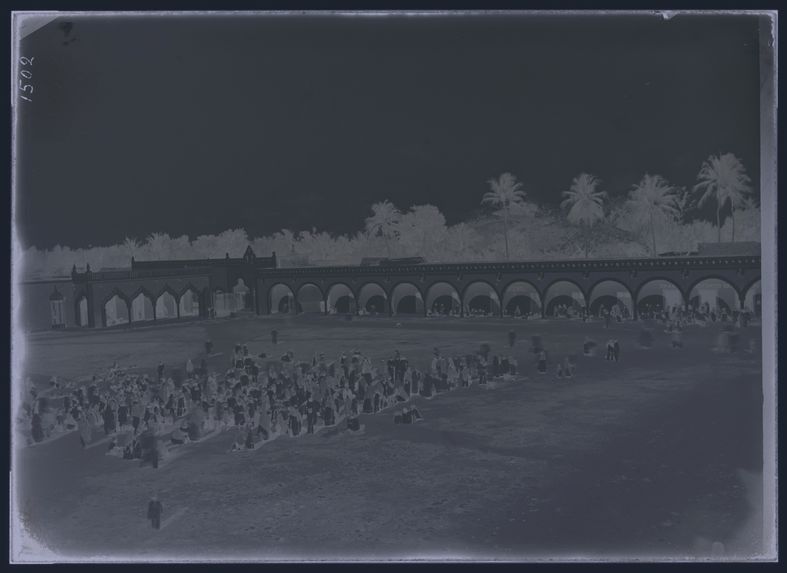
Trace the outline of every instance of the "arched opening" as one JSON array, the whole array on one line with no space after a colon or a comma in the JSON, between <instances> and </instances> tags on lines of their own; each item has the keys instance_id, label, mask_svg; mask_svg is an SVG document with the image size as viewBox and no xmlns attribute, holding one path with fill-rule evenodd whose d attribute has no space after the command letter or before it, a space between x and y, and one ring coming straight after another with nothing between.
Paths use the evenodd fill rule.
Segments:
<instances>
[{"instance_id":1,"label":"arched opening","mask_svg":"<svg viewBox=\"0 0 787 573\"><path fill-rule=\"evenodd\" d=\"M339 283L331 286L328 291L327 296L327 306L329 314L340 314L355 313L356 309L355 298L353 291L347 285Z\"/></svg>"},{"instance_id":2,"label":"arched opening","mask_svg":"<svg viewBox=\"0 0 787 573\"><path fill-rule=\"evenodd\" d=\"M427 312L433 315L438 315L446 316L450 315L459 316L461 309L461 301L459 293L454 286L446 282L439 282L430 286L426 295L426 304Z\"/></svg>"},{"instance_id":3,"label":"arched opening","mask_svg":"<svg viewBox=\"0 0 787 573\"><path fill-rule=\"evenodd\" d=\"M633 317L634 308L632 295L628 288L622 283L612 280L604 280L595 285L592 289L589 296L589 311L592 316L601 316L606 313L616 317L625 318L629 318Z\"/></svg>"},{"instance_id":4,"label":"arched opening","mask_svg":"<svg viewBox=\"0 0 787 573\"><path fill-rule=\"evenodd\" d=\"M79 299L77 305L77 318L79 326L85 327L89 325L88 300L86 296L82 295Z\"/></svg>"},{"instance_id":5,"label":"arched opening","mask_svg":"<svg viewBox=\"0 0 787 573\"><path fill-rule=\"evenodd\" d=\"M468 285L464 291L463 300L464 309L466 315L475 316L492 316L499 315L501 307L499 297L496 291L490 284L483 282L475 282Z\"/></svg>"},{"instance_id":6,"label":"arched opening","mask_svg":"<svg viewBox=\"0 0 787 573\"><path fill-rule=\"evenodd\" d=\"M551 317L566 317L577 316L586 305L585 297L580 287L576 284L570 281L564 280L560 280L549 286L545 294L545 315Z\"/></svg>"},{"instance_id":7,"label":"arched opening","mask_svg":"<svg viewBox=\"0 0 787 573\"><path fill-rule=\"evenodd\" d=\"M295 313L296 309L294 292L289 287L280 283L273 286L269 292L269 308L271 314L284 314Z\"/></svg>"},{"instance_id":8,"label":"arched opening","mask_svg":"<svg viewBox=\"0 0 787 573\"><path fill-rule=\"evenodd\" d=\"M233 288L233 293L235 296L235 306L234 310L238 311L251 308L252 306L251 296L249 287L245 283L244 279L238 278L234 287Z\"/></svg>"},{"instance_id":9,"label":"arched opening","mask_svg":"<svg viewBox=\"0 0 787 573\"><path fill-rule=\"evenodd\" d=\"M683 296L679 288L668 280L660 279L654 279L641 286L637 294L636 306L638 315L642 318L648 318L668 310L682 307L684 304Z\"/></svg>"},{"instance_id":10,"label":"arched opening","mask_svg":"<svg viewBox=\"0 0 787 573\"><path fill-rule=\"evenodd\" d=\"M155 320L153 303L150 297L141 292L132 299L131 312L131 322L139 322L150 321Z\"/></svg>"},{"instance_id":11,"label":"arched opening","mask_svg":"<svg viewBox=\"0 0 787 573\"><path fill-rule=\"evenodd\" d=\"M177 303L175 297L169 292L166 291L160 295L156 301L156 317L158 320L165 319L170 319L177 318Z\"/></svg>"},{"instance_id":12,"label":"arched opening","mask_svg":"<svg viewBox=\"0 0 787 573\"><path fill-rule=\"evenodd\" d=\"M387 311L387 295L384 289L378 283L366 283L360 289L358 295L358 307L361 312L371 314L385 314Z\"/></svg>"},{"instance_id":13,"label":"arched opening","mask_svg":"<svg viewBox=\"0 0 787 573\"><path fill-rule=\"evenodd\" d=\"M381 295L373 295L368 299L366 304L364 308L368 313L373 314L384 314L386 305L386 298Z\"/></svg>"},{"instance_id":14,"label":"arched opening","mask_svg":"<svg viewBox=\"0 0 787 573\"><path fill-rule=\"evenodd\" d=\"M415 285L411 283L399 283L393 290L391 296L392 309L395 315L424 315L424 303L423 296Z\"/></svg>"},{"instance_id":15,"label":"arched opening","mask_svg":"<svg viewBox=\"0 0 787 573\"><path fill-rule=\"evenodd\" d=\"M325 305L321 290L314 284L309 283L303 285L298 289L296 297L296 305L298 313L323 313Z\"/></svg>"},{"instance_id":16,"label":"arched opening","mask_svg":"<svg viewBox=\"0 0 787 573\"><path fill-rule=\"evenodd\" d=\"M180 298L179 304L180 316L183 317L198 317L200 314L200 302L198 293L189 288L183 294Z\"/></svg>"},{"instance_id":17,"label":"arched opening","mask_svg":"<svg viewBox=\"0 0 787 573\"><path fill-rule=\"evenodd\" d=\"M738 310L738 296L737 292L733 286L725 280L714 278L709 278L701 281L693 286L689 294L689 306L696 311L715 317L725 315L730 316L734 312Z\"/></svg>"},{"instance_id":18,"label":"arched opening","mask_svg":"<svg viewBox=\"0 0 787 573\"><path fill-rule=\"evenodd\" d=\"M503 294L503 305L506 316L523 317L534 315L539 315L541 310L541 298L536 288L531 284L524 281L517 281L508 285Z\"/></svg>"},{"instance_id":19,"label":"arched opening","mask_svg":"<svg viewBox=\"0 0 787 573\"><path fill-rule=\"evenodd\" d=\"M53 293L49 298L50 306L50 316L52 328L64 328L66 325L65 304L63 294L56 290Z\"/></svg>"},{"instance_id":20,"label":"arched opening","mask_svg":"<svg viewBox=\"0 0 787 573\"><path fill-rule=\"evenodd\" d=\"M760 280L758 280L748 288L744 296L744 309L757 317L761 317L762 309L762 305L761 284Z\"/></svg>"},{"instance_id":21,"label":"arched opening","mask_svg":"<svg viewBox=\"0 0 787 573\"><path fill-rule=\"evenodd\" d=\"M234 311L236 302L236 297L235 293L227 293L220 289L215 289L213 296L213 313L215 317L225 317L230 315Z\"/></svg>"},{"instance_id":22,"label":"arched opening","mask_svg":"<svg viewBox=\"0 0 787 573\"><path fill-rule=\"evenodd\" d=\"M105 315L105 326L111 326L129 323L129 315L128 306L125 300L115 293L104 305Z\"/></svg>"}]
</instances>

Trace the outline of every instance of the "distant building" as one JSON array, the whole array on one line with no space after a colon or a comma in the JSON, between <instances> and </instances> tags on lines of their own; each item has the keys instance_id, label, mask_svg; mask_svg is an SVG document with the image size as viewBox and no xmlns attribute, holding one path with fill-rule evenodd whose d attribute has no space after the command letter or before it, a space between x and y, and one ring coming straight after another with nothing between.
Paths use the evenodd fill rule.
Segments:
<instances>
[{"instance_id":1,"label":"distant building","mask_svg":"<svg viewBox=\"0 0 787 573\"><path fill-rule=\"evenodd\" d=\"M424 257L385 258L375 257L366 257L361 260L360 264L362 267L369 266L393 266L414 265L426 263Z\"/></svg>"},{"instance_id":2,"label":"distant building","mask_svg":"<svg viewBox=\"0 0 787 573\"><path fill-rule=\"evenodd\" d=\"M694 256L702 257L725 256L761 256L761 244L758 242L715 242L713 243L699 243L695 251L687 252L672 251L660 253L659 257Z\"/></svg>"},{"instance_id":3,"label":"distant building","mask_svg":"<svg viewBox=\"0 0 787 573\"><path fill-rule=\"evenodd\" d=\"M60 329L70 327L106 327L167 321L188 318L207 318L213 316L227 316L236 312L255 309L254 291L259 269L274 269L278 266L275 252L271 257L258 257L249 246L240 258L203 259L136 261L132 256L130 268L92 270L89 265L80 271L74 266L69 277L28 279L21 281L21 321L25 330Z\"/></svg>"}]
</instances>

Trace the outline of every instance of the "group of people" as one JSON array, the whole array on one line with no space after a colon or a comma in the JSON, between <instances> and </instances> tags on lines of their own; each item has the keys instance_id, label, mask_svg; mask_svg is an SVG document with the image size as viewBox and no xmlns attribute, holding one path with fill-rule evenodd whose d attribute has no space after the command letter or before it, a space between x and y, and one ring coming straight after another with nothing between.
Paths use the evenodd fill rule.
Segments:
<instances>
[{"instance_id":1,"label":"group of people","mask_svg":"<svg viewBox=\"0 0 787 573\"><path fill-rule=\"evenodd\" d=\"M422 371L412 366L398 351L378 369L369 357L356 350L329 362L323 354L316 354L309 362L297 361L291 351L277 358L252 354L246 345L237 344L230 358L229 369L222 374L208 370L206 359L214 356L212 342L207 342L198 366L188 359L184 369L173 369L167 377L165 365L161 362L153 375L121 369L117 364L82 384L51 379L49 388L39 391L28 379L23 410L32 443L39 443L64 432L78 431L83 448L111 436L110 451L129 460L143 457L149 437L167 435L167 446L176 446L200 439L206 434L232 428L239 432L234 449L248 449L281 435L299 436L344 422L351 431L360 430L359 415L376 413L401 403L404 409L393 414L398 424L420 420L420 413L412 408L411 397L418 395L428 398L438 393L517 374L518 365L513 356L492 355L487 344L478 352L464 356L445 357L436 348L429 368ZM670 307L656 318L664 323L673 348L683 348L682 330L703 315L688 307ZM548 357L539 337L533 337L532 349L539 374L546 374ZM573 378L576 367L574 359L568 356L557 362L557 378ZM610 339L606 345L605 360L618 362L620 354L619 340ZM734 352L738 341L734 333L725 331L719 346ZM645 327L639 335L639 345L646 349L652 345L654 333ZM582 352L587 356L595 354L595 342L586 337ZM508 347L514 349L516 333L508 331ZM271 331L272 345L278 345L278 331ZM612 308L605 316L623 316ZM740 323L727 323L724 329L735 329Z\"/></svg>"},{"instance_id":2,"label":"group of people","mask_svg":"<svg viewBox=\"0 0 787 573\"><path fill-rule=\"evenodd\" d=\"M477 383L485 386L493 379L515 375L518 366L513 357L493 355L488 349L466 356L444 356L435 348L430 365L423 371L414 367L398 351L378 368L362 352L343 353L334 361L327 360L324 354L315 354L310 361L297 361L291 351L273 359L264 354L252 355L246 345L238 344L231 355L229 369L222 374L209 371L204 357L197 368L190 359L183 369L169 369L161 362L153 375L131 372L115 366L84 383L52 381L51 387L42 393L30 384L26 410L32 443L39 443L54 435L77 430L83 447L107 440L110 455L132 460L150 460L154 467L176 447L228 429L237 432L232 450L252 449L280 435L297 436L314 433L322 427L345 424L349 431L360 431L360 414L374 414L398 405L402 408L392 413L395 423L414 423L424 418L410 399L417 395L428 399L440 393ZM212 344L206 343L206 357L212 352Z\"/></svg>"},{"instance_id":3,"label":"group of people","mask_svg":"<svg viewBox=\"0 0 787 573\"><path fill-rule=\"evenodd\" d=\"M726 305L712 306L706 302L701 304L687 305L670 305L666 306L646 304L640 309L638 314L641 319L650 319L665 323L671 323L683 327L690 325L702 325L716 323L733 323L740 327L746 327L753 319L751 311L745 309L731 311Z\"/></svg>"}]
</instances>

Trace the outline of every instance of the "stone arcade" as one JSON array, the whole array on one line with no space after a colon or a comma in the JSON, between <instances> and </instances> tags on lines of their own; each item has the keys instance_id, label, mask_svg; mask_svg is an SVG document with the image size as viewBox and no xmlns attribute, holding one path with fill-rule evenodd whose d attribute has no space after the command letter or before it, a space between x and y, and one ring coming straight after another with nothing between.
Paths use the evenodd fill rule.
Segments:
<instances>
[{"instance_id":1,"label":"stone arcade","mask_svg":"<svg viewBox=\"0 0 787 573\"><path fill-rule=\"evenodd\" d=\"M643 309L687 304L731 311L745 309L759 315L761 301L759 244L747 254L698 253L684 256L669 255L656 258L487 263L430 264L407 261L397 264L319 267L278 268L275 252L271 257L257 257L249 246L241 258L153 261L131 261L130 269L106 271L73 270L70 277L22 281L21 286L21 322L27 331L62 328L132 327L151 323L226 316L244 312L260 314L305 313L345 314L363 312L393 316L424 315L433 312L452 312L459 315L482 313L490 317L523 314L550 317L558 305L587 306L593 314L603 305L608 308L615 304L625 307L632 319Z\"/></svg>"}]
</instances>

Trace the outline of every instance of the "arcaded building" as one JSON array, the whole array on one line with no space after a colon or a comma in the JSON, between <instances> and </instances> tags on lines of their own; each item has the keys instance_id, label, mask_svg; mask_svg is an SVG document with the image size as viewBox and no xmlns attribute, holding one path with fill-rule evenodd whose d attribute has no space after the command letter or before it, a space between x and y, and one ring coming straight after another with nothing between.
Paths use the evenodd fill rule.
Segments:
<instances>
[{"instance_id":1,"label":"arcaded building","mask_svg":"<svg viewBox=\"0 0 787 573\"><path fill-rule=\"evenodd\" d=\"M761 310L760 243L702 244L695 253L636 259L579 259L559 261L481 262L435 264L416 259L377 259L350 266L309 266L281 268L274 253L269 257L257 257L249 246L240 258L149 261L131 261L128 269L115 270L72 269L71 276L20 282L19 317L25 331L80 328L132 327L157 323L223 317L244 312L262 315L313 313L386 315L390 316L451 314L457 316L506 316L551 317L570 307L588 309L592 315L617 305L629 319L643 312L676 307L702 307L729 314L744 310L758 316Z\"/></svg>"}]
</instances>

